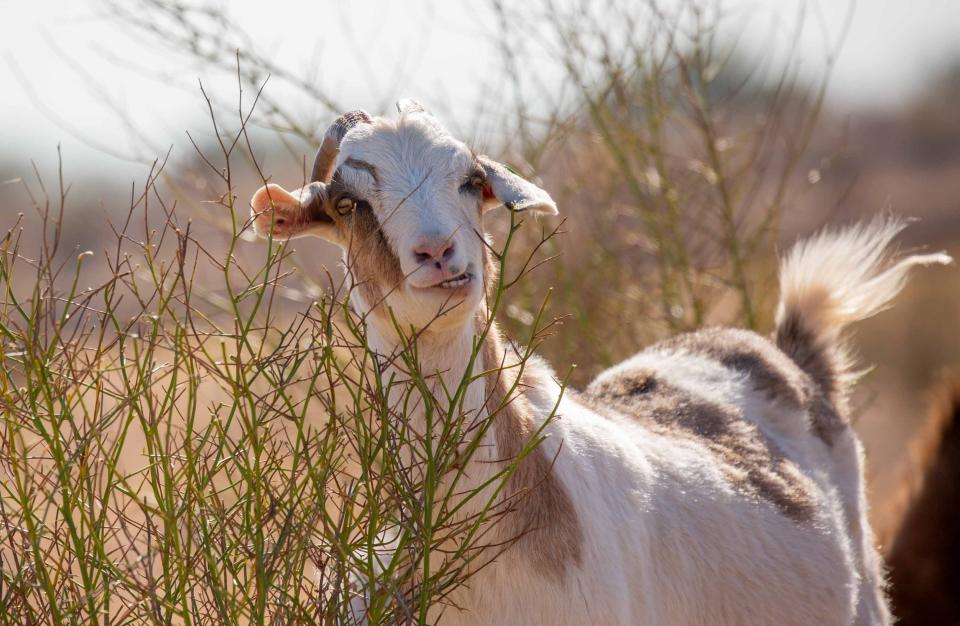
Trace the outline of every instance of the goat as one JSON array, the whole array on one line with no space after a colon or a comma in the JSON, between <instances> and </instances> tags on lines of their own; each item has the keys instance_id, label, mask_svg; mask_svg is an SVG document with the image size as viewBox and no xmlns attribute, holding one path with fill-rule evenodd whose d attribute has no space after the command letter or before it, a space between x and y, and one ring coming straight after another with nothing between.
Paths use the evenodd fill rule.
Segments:
<instances>
[{"instance_id":1,"label":"goat","mask_svg":"<svg viewBox=\"0 0 960 626\"><path fill-rule=\"evenodd\" d=\"M681 335L652 346L598 376L582 393L564 389L548 366L537 358L526 363L517 395L498 414L466 474L479 485L512 460L541 427L545 440L519 462L502 497L523 493L497 531L515 542L456 592L438 622L452 625L695 624L889 624L882 569L867 519L861 445L846 416L855 367L842 339L845 326L882 310L901 289L912 266L950 261L944 253L896 258L889 246L904 224L889 217L836 232L827 231L795 246L781 262L781 291L773 340L745 330L717 328ZM515 384L510 354L495 327L481 334L488 321L485 289L496 269L481 236L483 215L496 206L552 216L558 209L548 193L451 136L432 115L415 103L402 106L398 119L373 118L361 111L342 115L328 130L316 158L310 183L292 193L269 183L252 196L252 220L257 234L284 239L310 234L342 246L352 286L351 305L365 318L370 347L386 355L398 350L397 327L418 327L418 356L422 372L436 372L446 389L456 388L470 366L475 337L486 337L472 371L489 372L467 387L462 410L485 416ZM424 422L415 409L407 420Z\"/></svg>"},{"instance_id":2,"label":"goat","mask_svg":"<svg viewBox=\"0 0 960 626\"><path fill-rule=\"evenodd\" d=\"M901 626L912 626L960 623L960 539L957 535L960 510L960 378L945 376L934 397L932 409L921 427L920 434L909 448L907 463L909 470L900 490L896 493L900 510L896 515L899 522L887 549L887 564L890 571L891 595L894 611Z\"/></svg>"}]
</instances>

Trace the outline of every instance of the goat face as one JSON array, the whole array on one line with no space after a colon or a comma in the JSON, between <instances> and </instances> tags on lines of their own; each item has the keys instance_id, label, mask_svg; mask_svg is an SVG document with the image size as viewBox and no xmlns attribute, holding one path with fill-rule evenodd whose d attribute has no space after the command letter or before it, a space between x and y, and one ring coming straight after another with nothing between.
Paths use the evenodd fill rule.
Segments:
<instances>
[{"instance_id":1,"label":"goat face","mask_svg":"<svg viewBox=\"0 0 960 626\"><path fill-rule=\"evenodd\" d=\"M529 210L555 214L557 209L547 193L487 157L475 155L466 144L450 136L433 117L417 105L392 120L355 113L351 127L344 129L339 119L327 134L336 137L336 146L327 158L322 145L314 171L318 180L292 193L272 184L258 190L252 201L254 227L259 235L283 239L312 234L341 246L348 272L355 287L351 300L359 313L385 311L384 304L404 327L435 329L459 325L473 316L484 294L484 245L481 218L486 209L504 204L515 210Z\"/></svg>"}]
</instances>

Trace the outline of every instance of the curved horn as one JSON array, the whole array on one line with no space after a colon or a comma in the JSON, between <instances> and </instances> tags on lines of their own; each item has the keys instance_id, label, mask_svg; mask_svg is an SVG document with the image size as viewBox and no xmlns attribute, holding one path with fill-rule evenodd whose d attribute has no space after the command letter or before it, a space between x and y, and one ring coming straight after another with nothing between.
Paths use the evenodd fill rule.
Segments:
<instances>
[{"instance_id":1,"label":"curved horn","mask_svg":"<svg viewBox=\"0 0 960 626\"><path fill-rule=\"evenodd\" d=\"M371 116L362 110L356 110L345 113L336 119L327 130L316 155L309 182L329 182L338 153L340 144L343 138L350 129L359 124L367 124L372 122Z\"/></svg>"},{"instance_id":2,"label":"curved horn","mask_svg":"<svg viewBox=\"0 0 960 626\"><path fill-rule=\"evenodd\" d=\"M449 134L445 128L419 101L411 99L401 99L396 102L396 106L401 118L410 115L416 115L420 123L424 123L430 126L437 134L445 136Z\"/></svg>"}]
</instances>

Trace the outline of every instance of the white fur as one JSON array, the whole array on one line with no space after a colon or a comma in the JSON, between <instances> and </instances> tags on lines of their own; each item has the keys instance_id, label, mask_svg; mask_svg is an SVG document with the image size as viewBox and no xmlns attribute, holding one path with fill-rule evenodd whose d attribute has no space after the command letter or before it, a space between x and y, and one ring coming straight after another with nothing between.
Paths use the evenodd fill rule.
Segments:
<instances>
[{"instance_id":1,"label":"white fur","mask_svg":"<svg viewBox=\"0 0 960 626\"><path fill-rule=\"evenodd\" d=\"M794 246L782 262L780 274L782 296L777 315L779 320L789 308L797 308L812 325L839 331L847 324L865 319L886 308L903 287L910 269L919 265L951 263L952 259L943 252L924 255L913 255L894 260L890 242L907 226L902 219L879 217L870 222L857 224L840 232L826 230Z\"/></svg>"},{"instance_id":2,"label":"white fur","mask_svg":"<svg viewBox=\"0 0 960 626\"><path fill-rule=\"evenodd\" d=\"M570 396L561 401L559 419L547 425L546 455L558 454L554 470L572 498L585 533L584 561L559 586L543 579L508 552L495 566L482 571L456 602L472 611L447 613L444 624L652 624L852 624L861 585L846 532L842 505L827 476L813 473L821 487L815 523L800 525L732 490L709 451L696 442L653 434L628 415L613 419L599 415ZM634 358L661 378L709 399L770 408L735 371L694 355L643 353ZM549 414L560 388L544 373L537 407L540 418ZM807 464L816 465L823 445L808 435L801 444Z\"/></svg>"},{"instance_id":3,"label":"white fur","mask_svg":"<svg viewBox=\"0 0 960 626\"><path fill-rule=\"evenodd\" d=\"M879 217L840 231L826 230L794 246L782 261L780 271L781 296L777 311L777 325L782 324L787 313L798 315L828 352L840 387L838 402L845 403L845 396L858 376L855 363L847 348L843 333L847 324L865 319L888 307L905 285L909 271L916 266L951 263L953 259L943 252L899 258L892 244L893 239L905 228L907 222L893 217ZM862 445L852 429L846 429L833 443L829 450L829 458L819 466L831 469L830 478L840 495L857 571L863 578L857 609L857 624L888 623L891 618L884 595L883 564L874 544L864 481L864 458Z\"/></svg>"},{"instance_id":4,"label":"white fur","mask_svg":"<svg viewBox=\"0 0 960 626\"><path fill-rule=\"evenodd\" d=\"M809 431L809 417L757 392L745 374L711 359L677 350L657 349L643 352L600 376L615 376L619 369L639 366L691 395L738 409L783 451L814 484L814 520L792 521L773 505L734 489L713 454L695 439L672 437L650 429L632 416L606 411L601 415L569 393L559 401L559 418L547 423L542 451L556 462L552 471L572 501L583 535L580 563L569 563L560 582L536 572L520 550L508 550L451 597L451 607L435 607L434 622L449 625L714 625L718 624L837 625L889 623L880 568L866 516L861 446L849 428L831 446ZM455 239L465 267L482 268L479 215L457 189L472 163L468 148L445 133L427 114L414 113L396 122L380 120L347 133L338 162L354 157L375 164L383 180L378 186L362 171L343 170L355 187L366 191L408 278L387 301L399 318L417 327L434 318L443 304L441 296L417 287L434 282L434 275L420 282L421 271L408 252L417 240L436 236ZM944 261L944 256L911 257L887 267L887 246L900 227L885 221L837 233L828 232L795 247L783 262L780 316L794 310L836 340L844 323L864 318L886 305L902 286L907 269L915 264ZM423 373L438 372L449 388L455 388L469 362L483 290L479 285L417 341ZM526 392L537 426L545 423L562 392L551 371L537 359L528 363L533 384ZM492 433L466 473L475 486L497 471L496 440ZM399 346L393 327L381 318L369 317L367 327L372 348L387 355ZM482 380L475 382L466 397L464 411L483 415L485 398ZM498 364L477 362L475 373ZM414 423L424 418L415 411L407 417Z\"/></svg>"}]
</instances>

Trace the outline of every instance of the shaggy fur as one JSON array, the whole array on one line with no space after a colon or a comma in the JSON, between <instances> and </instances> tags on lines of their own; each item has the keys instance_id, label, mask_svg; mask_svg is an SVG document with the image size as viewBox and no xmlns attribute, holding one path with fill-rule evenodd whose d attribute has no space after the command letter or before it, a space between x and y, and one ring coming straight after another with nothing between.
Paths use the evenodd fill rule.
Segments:
<instances>
[{"instance_id":1,"label":"shaggy fur","mask_svg":"<svg viewBox=\"0 0 960 626\"><path fill-rule=\"evenodd\" d=\"M960 481L960 379L945 381L921 435L911 451L912 466L924 469L919 484L904 494L909 504L888 552L893 609L901 626L960 625Z\"/></svg>"},{"instance_id":2,"label":"shaggy fur","mask_svg":"<svg viewBox=\"0 0 960 626\"><path fill-rule=\"evenodd\" d=\"M903 225L895 221L878 221L843 231L828 231L796 246L783 261L775 343L746 331L712 330L675 338L648 348L601 375L582 393L564 392L550 368L537 358L527 361L522 374L493 326L489 331L472 373L489 372L466 388L464 414L478 420L493 414L494 424L465 470L464 490L483 484L505 463L512 463L536 431L546 438L519 465L502 497L506 517L496 528L507 548L434 611L430 622L446 625L716 625L720 624L837 625L889 624L881 569L866 516L861 447L845 416L853 365L842 344L842 328L885 307L902 286L910 266L947 260L945 256L891 258L890 242ZM341 246L354 284L376 283L379 300L366 291L350 301L362 314L382 305L404 324L421 330L417 341L421 372L436 373L436 390L456 387L470 364L473 341L485 331L484 281L494 270L481 239L483 214L497 204L546 213L556 212L548 194L455 140L420 106L403 109L398 120L375 118L352 127L341 139L333 182L318 182L325 209L318 217L309 194L259 192L252 203L257 231L292 236L315 233ZM352 256L345 230L332 210L343 193L369 206L370 221L359 230L380 242ZM402 342L384 316L367 317L370 346L386 356L395 352ZM405 416L415 428L426 428L421 408ZM442 281L466 275L467 283L449 290ZM363 602L355 606L362 622ZM548 419L558 405L558 419Z\"/></svg>"}]
</instances>

